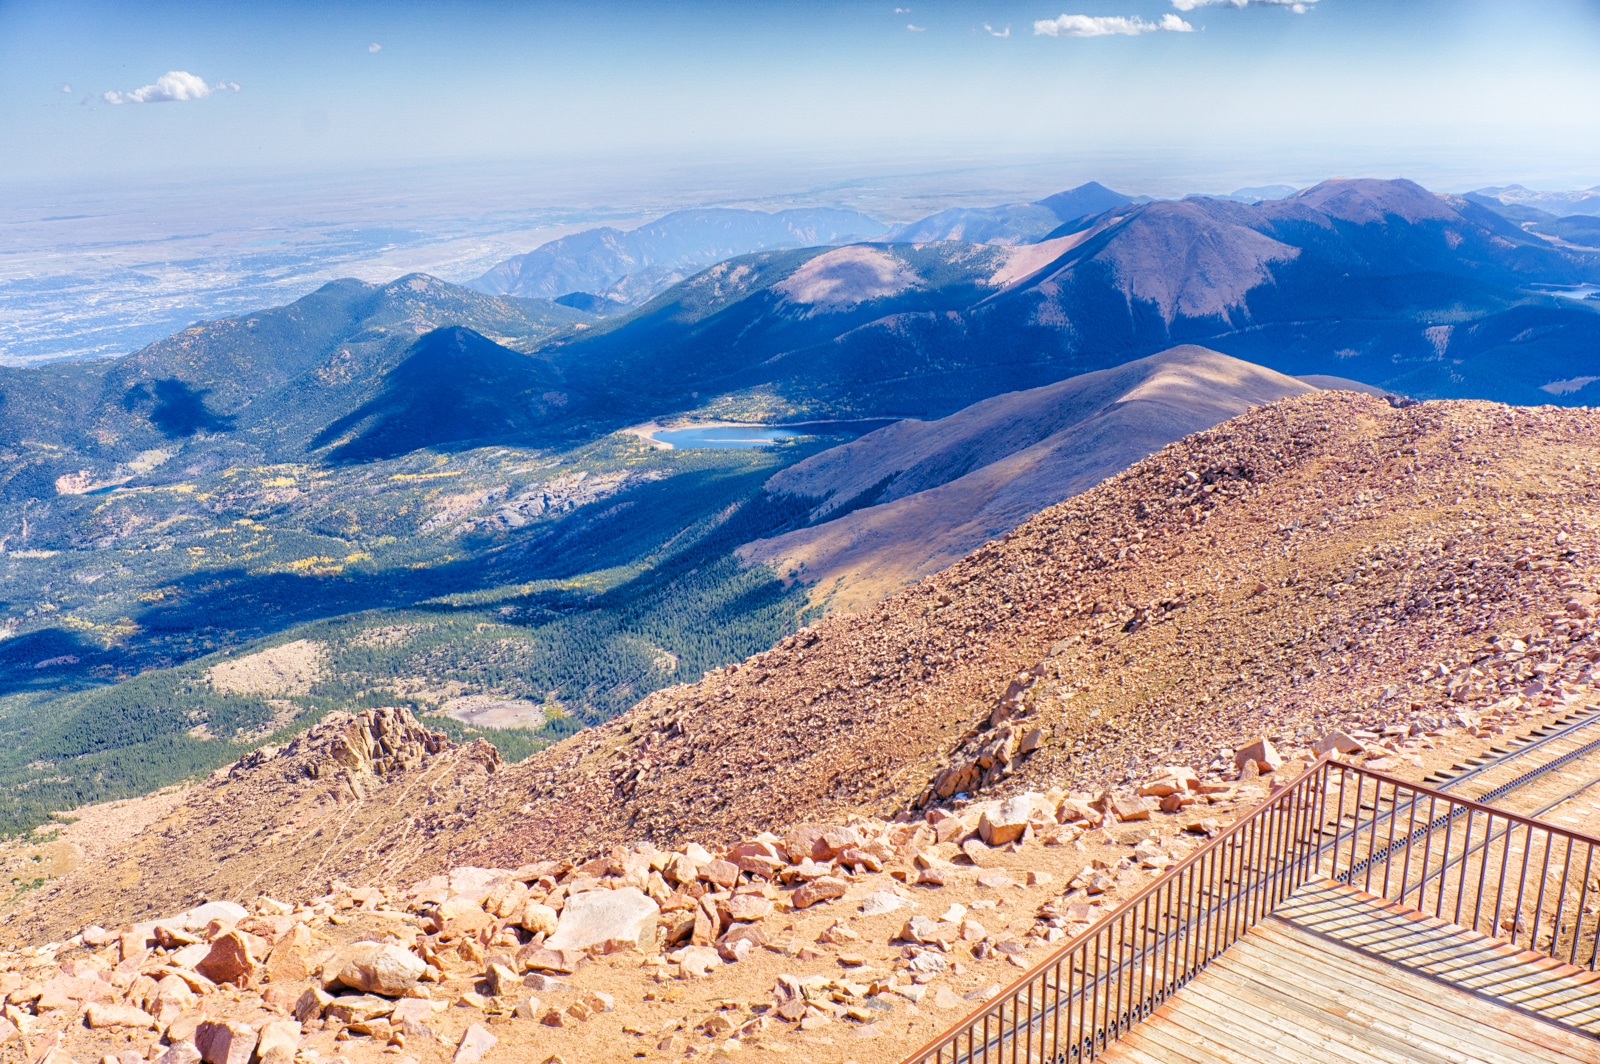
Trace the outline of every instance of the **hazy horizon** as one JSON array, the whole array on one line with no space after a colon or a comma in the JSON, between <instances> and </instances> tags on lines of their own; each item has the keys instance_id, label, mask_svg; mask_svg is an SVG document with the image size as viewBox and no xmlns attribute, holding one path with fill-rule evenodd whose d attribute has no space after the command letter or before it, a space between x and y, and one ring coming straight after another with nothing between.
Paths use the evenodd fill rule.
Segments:
<instances>
[{"instance_id":1,"label":"hazy horizon","mask_svg":"<svg viewBox=\"0 0 1600 1064\"><path fill-rule=\"evenodd\" d=\"M279 2L244 6L12 2L0 2L0 135L17 148L0 161L5 181L117 182L257 173L294 176L439 165L622 166L780 167L818 161L833 171L966 159L1007 165L1041 158L1123 160L1131 165L1100 178L1143 184L1146 194L1179 195L1171 169L1219 175L1247 165L1264 182L1383 171L1450 188L1501 179L1550 187L1600 185L1600 117L1580 103L1600 94L1600 6L1576 0L1524 5L1464 0L1129 0L1078 4L1001 2L738 4L704 0L661 7L612 3L467 3L443 7Z\"/></svg>"},{"instance_id":2,"label":"hazy horizon","mask_svg":"<svg viewBox=\"0 0 1600 1064\"><path fill-rule=\"evenodd\" d=\"M1384 4L1369 0L1131 0L1077 4L1001 2L742 4L704 0L672 5L470 2L446 7L283 2L241 5L0 2L0 184L0 363L118 355L193 321L289 301L338 276L379 282L419 269L456 282L573 230L609 223L626 229L670 210L697 206L853 208L893 224L949 207L1025 202L1094 180L1131 195L1171 198L1341 177L1406 177L1442 193L1513 183L1554 190L1600 187L1600 115L1571 102L1600 96L1600 6L1569 0L1515 8L1482 0Z\"/></svg>"}]
</instances>

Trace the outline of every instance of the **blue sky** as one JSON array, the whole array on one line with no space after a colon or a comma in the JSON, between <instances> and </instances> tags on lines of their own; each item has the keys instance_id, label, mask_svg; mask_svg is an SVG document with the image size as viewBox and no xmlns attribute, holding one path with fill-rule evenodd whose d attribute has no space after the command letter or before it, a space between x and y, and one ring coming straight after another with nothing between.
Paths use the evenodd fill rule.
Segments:
<instances>
[{"instance_id":1,"label":"blue sky","mask_svg":"<svg viewBox=\"0 0 1600 1064\"><path fill-rule=\"evenodd\" d=\"M1600 3L1595 0L1305 0L1304 4L1185 0L910 2L414 3L88 3L0 2L0 178L116 181L139 175L313 170L488 161L669 158L783 165L785 160L825 158L847 167L951 158L1133 157L1156 173L1164 158L1209 159L1268 181L1349 173L1408 174L1447 188L1503 179L1558 186L1600 184Z\"/></svg>"}]
</instances>

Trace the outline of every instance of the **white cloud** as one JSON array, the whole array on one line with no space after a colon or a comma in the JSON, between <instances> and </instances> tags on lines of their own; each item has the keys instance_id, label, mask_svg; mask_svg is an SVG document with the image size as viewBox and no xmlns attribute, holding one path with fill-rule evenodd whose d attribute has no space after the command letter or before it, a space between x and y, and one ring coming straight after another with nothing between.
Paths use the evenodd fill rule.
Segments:
<instances>
[{"instance_id":1,"label":"white cloud","mask_svg":"<svg viewBox=\"0 0 1600 1064\"><path fill-rule=\"evenodd\" d=\"M367 51L370 53L376 53L382 51L382 45L374 41L367 46Z\"/></svg>"},{"instance_id":2,"label":"white cloud","mask_svg":"<svg viewBox=\"0 0 1600 1064\"><path fill-rule=\"evenodd\" d=\"M907 30L913 32L926 32L926 27L908 23L906 27Z\"/></svg>"},{"instance_id":3,"label":"white cloud","mask_svg":"<svg viewBox=\"0 0 1600 1064\"><path fill-rule=\"evenodd\" d=\"M73 94L74 91L71 85L63 83L60 87L60 91L65 94Z\"/></svg>"},{"instance_id":4,"label":"white cloud","mask_svg":"<svg viewBox=\"0 0 1600 1064\"><path fill-rule=\"evenodd\" d=\"M983 23L984 30L994 37L1001 38L1009 38L1011 29L1008 24L1003 30L997 31L988 23Z\"/></svg>"},{"instance_id":5,"label":"white cloud","mask_svg":"<svg viewBox=\"0 0 1600 1064\"><path fill-rule=\"evenodd\" d=\"M201 99L220 91L240 91L238 83L225 82L209 85L201 78L185 71L171 71L158 78L154 83L127 92L107 91L101 95L106 102L114 105L188 101Z\"/></svg>"},{"instance_id":6,"label":"white cloud","mask_svg":"<svg viewBox=\"0 0 1600 1064\"><path fill-rule=\"evenodd\" d=\"M893 12L898 15L911 13L911 9L908 7L896 7Z\"/></svg>"},{"instance_id":7,"label":"white cloud","mask_svg":"<svg viewBox=\"0 0 1600 1064\"><path fill-rule=\"evenodd\" d=\"M1271 6L1288 7L1293 13L1304 14L1319 0L1172 0L1172 4L1175 9L1186 12L1209 6L1230 6L1236 8L1244 8L1250 6Z\"/></svg>"},{"instance_id":8,"label":"white cloud","mask_svg":"<svg viewBox=\"0 0 1600 1064\"><path fill-rule=\"evenodd\" d=\"M1055 19L1039 20L1034 23L1034 34L1057 37L1086 38L1113 35L1135 36L1153 32L1193 32L1193 26L1176 15L1168 13L1155 22L1149 22L1139 17L1070 15L1064 14Z\"/></svg>"}]
</instances>

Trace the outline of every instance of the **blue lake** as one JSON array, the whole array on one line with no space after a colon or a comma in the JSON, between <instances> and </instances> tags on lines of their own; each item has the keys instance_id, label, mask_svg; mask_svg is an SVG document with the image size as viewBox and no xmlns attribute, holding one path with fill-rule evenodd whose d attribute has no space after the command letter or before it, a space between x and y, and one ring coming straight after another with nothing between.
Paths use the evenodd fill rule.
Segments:
<instances>
[{"instance_id":1,"label":"blue lake","mask_svg":"<svg viewBox=\"0 0 1600 1064\"><path fill-rule=\"evenodd\" d=\"M800 434L790 429L753 425L693 427L656 431L651 438L676 448L740 449L769 446L782 440L794 438Z\"/></svg>"},{"instance_id":2,"label":"blue lake","mask_svg":"<svg viewBox=\"0 0 1600 1064\"><path fill-rule=\"evenodd\" d=\"M1543 293L1563 298L1578 300L1590 300L1600 296L1600 287L1592 284L1583 284L1574 286L1535 286L1537 290Z\"/></svg>"},{"instance_id":3,"label":"blue lake","mask_svg":"<svg viewBox=\"0 0 1600 1064\"><path fill-rule=\"evenodd\" d=\"M818 421L776 426L755 424L710 426L692 426L683 428L656 430L650 438L677 448L740 449L763 447L802 436L820 436L833 435L857 437L894 423L896 418L846 421Z\"/></svg>"}]
</instances>

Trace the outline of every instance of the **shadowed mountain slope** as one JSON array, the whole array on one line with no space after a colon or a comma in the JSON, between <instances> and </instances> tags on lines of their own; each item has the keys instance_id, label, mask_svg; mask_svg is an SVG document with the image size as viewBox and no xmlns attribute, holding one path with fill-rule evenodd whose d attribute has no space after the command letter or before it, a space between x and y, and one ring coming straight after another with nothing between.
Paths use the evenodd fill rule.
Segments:
<instances>
[{"instance_id":1,"label":"shadowed mountain slope","mask_svg":"<svg viewBox=\"0 0 1600 1064\"><path fill-rule=\"evenodd\" d=\"M513 440L536 431L569 400L559 388L559 376L547 362L497 345L469 329L447 326L424 335L413 346L404 361L384 375L381 394L336 421L310 441L316 449L334 443L329 459L340 462L396 457L424 447L465 444L475 440Z\"/></svg>"},{"instance_id":2,"label":"shadowed mountain slope","mask_svg":"<svg viewBox=\"0 0 1600 1064\"><path fill-rule=\"evenodd\" d=\"M366 404L379 402L389 374L408 358L419 337L442 326L463 326L497 344L527 351L560 332L595 320L593 315L551 303L488 296L415 273L381 286L348 279L332 282L289 305L199 324L117 360L50 368L0 370L0 443L10 459L0 498L49 497L58 476L87 474L86 480L102 480L143 453L209 452L228 464L302 459L313 438Z\"/></svg>"},{"instance_id":3,"label":"shadowed mountain slope","mask_svg":"<svg viewBox=\"0 0 1600 1064\"><path fill-rule=\"evenodd\" d=\"M954 562L987 541L1008 532L1035 513L1084 490L1177 439L1265 403L1314 390L1308 383L1191 345L1033 390L998 396L931 423L906 420L810 458L775 475L765 486L771 494L812 500L812 526L745 546L740 555L811 583L835 608L856 609Z\"/></svg>"},{"instance_id":4,"label":"shadowed mountain slope","mask_svg":"<svg viewBox=\"0 0 1600 1064\"><path fill-rule=\"evenodd\" d=\"M1438 401L1400 408L1354 392L1320 392L1282 400L1183 439L860 615L836 616L695 684L659 691L630 711L515 765L477 768L459 782L429 774L430 755L393 774L361 773L357 791L335 767L327 777L302 771L303 755L258 758L197 789L161 824L40 892L7 931L18 936L95 920L109 927L152 899L301 892L320 879L387 877L401 883L462 864L512 868L534 859L589 855L630 840L721 842L855 810L887 815L957 790L986 796L1041 785L1078 786L1141 778L1156 764L1200 764L1262 732L1303 743L1324 728L1446 717L1461 706L1500 699L1528 680L1485 681L1473 666L1500 652L1488 639L1505 631L1568 655L1593 646L1577 593L1600 586L1600 427L1593 412ZM348 845L338 823L359 826Z\"/></svg>"},{"instance_id":5,"label":"shadowed mountain slope","mask_svg":"<svg viewBox=\"0 0 1600 1064\"><path fill-rule=\"evenodd\" d=\"M1419 396L1475 396L1530 403L1549 400L1541 388L1552 381L1600 375L1600 315L1574 301L1536 294L1528 286L1600 280L1600 256L1551 246L1480 205L1432 194L1407 181L1333 181L1280 200L1251 205L1209 198L1131 205L1108 212L1080 231L1037 244L1003 247L958 243L868 245L759 255L728 261L670 290L629 317L613 320L548 350L576 389L606 398L617 413L696 405L695 396L773 397L805 416L943 416L997 393L1032 388L1185 343L1198 343L1288 374L1336 374Z\"/></svg>"}]
</instances>

